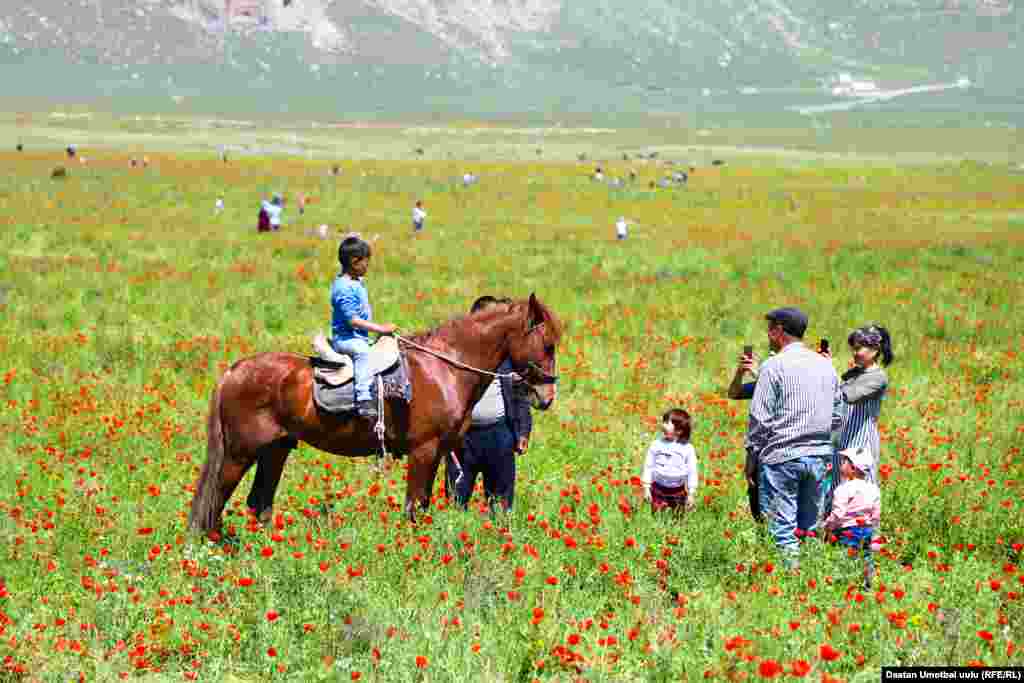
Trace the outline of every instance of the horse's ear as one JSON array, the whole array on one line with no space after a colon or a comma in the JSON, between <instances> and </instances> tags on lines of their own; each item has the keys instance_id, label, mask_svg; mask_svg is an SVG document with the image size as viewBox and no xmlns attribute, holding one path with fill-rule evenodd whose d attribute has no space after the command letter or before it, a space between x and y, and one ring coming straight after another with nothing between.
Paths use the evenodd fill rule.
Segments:
<instances>
[{"instance_id":1,"label":"horse's ear","mask_svg":"<svg viewBox=\"0 0 1024 683\"><path fill-rule=\"evenodd\" d=\"M545 322L545 319L543 307L538 300L535 293L531 293L528 303L528 329L531 329Z\"/></svg>"}]
</instances>

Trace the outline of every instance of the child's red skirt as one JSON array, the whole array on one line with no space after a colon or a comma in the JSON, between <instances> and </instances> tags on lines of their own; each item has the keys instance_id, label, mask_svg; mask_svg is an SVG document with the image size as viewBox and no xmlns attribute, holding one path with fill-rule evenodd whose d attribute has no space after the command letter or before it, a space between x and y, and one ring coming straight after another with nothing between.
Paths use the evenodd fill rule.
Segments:
<instances>
[{"instance_id":1,"label":"child's red skirt","mask_svg":"<svg viewBox=\"0 0 1024 683\"><path fill-rule=\"evenodd\" d=\"M680 513L684 511L687 498L687 490L685 484L675 488L662 486L656 482L652 482L651 487L651 505L654 512L666 509L670 509Z\"/></svg>"}]
</instances>

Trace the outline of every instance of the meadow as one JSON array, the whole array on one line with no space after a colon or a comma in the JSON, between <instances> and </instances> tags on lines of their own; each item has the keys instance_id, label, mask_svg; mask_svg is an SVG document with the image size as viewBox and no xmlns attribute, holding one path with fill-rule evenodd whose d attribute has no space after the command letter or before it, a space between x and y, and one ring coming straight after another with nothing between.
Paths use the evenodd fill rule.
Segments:
<instances>
[{"instance_id":1,"label":"meadow","mask_svg":"<svg viewBox=\"0 0 1024 683\"><path fill-rule=\"evenodd\" d=\"M0 230L7 246L0 256L1 477L0 662L2 680L445 681L878 680L881 665L1020 663L1024 646L1024 387L1019 303L1024 297L1024 177L999 166L965 161L909 165L895 161L734 154L713 168L702 151L687 187L649 188L670 169L653 160L622 160L614 132L586 143L609 177L637 172L637 180L616 189L589 179L594 163L559 159L486 160L495 138L428 159L373 159L373 145L399 133L344 131L363 158L339 158L339 177L325 158L238 156L225 165L207 152L154 145L148 168L130 168L128 159L146 148L82 147L89 161L52 180L50 170L65 161L56 145L0 152ZM337 236L351 228L376 241L369 283L376 318L420 331L464 312L478 295L541 296L569 325L558 354L562 381L556 406L536 418L530 451L521 457L514 512L491 518L477 495L469 513L448 508L439 481L431 511L413 526L402 519L403 461L378 474L372 460L337 458L301 445L286 466L271 524L261 528L243 509L251 473L228 506L229 544L216 544L186 530L194 478L205 459L205 414L219 373L242 356L265 350L308 351L311 333L329 326L328 288L336 269ZM765 354L764 312L789 303L810 313L809 342L830 338L842 371L846 336L853 327L876 320L890 327L897 357L882 418L883 550L873 588L862 591L856 566L838 550L809 540L799 576L783 572L767 535L748 516L742 469L746 405L723 397L743 343ZM662 411L676 405L691 411L702 479L699 505L682 521L650 515L638 484L642 459ZM281 233L255 234L258 200L274 190L290 197ZM429 215L426 232L413 237L408 212L422 198ZM613 223L621 214L634 223L628 241L614 241ZM684 145L661 155L689 164ZM293 200L300 191L311 199L302 217ZM460 186L467 169L481 176L478 185ZM321 241L312 230L325 222L333 237Z\"/></svg>"}]
</instances>

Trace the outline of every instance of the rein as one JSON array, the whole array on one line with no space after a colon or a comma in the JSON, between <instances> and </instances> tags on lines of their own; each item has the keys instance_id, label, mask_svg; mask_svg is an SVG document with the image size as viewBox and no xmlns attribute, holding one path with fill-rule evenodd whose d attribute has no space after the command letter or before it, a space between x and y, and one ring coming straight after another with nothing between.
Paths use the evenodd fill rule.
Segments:
<instances>
[{"instance_id":1,"label":"rein","mask_svg":"<svg viewBox=\"0 0 1024 683\"><path fill-rule=\"evenodd\" d=\"M516 382L523 382L524 380L517 372L502 373L497 373L481 369L464 363L452 357L408 339L398 335L394 335L396 340L444 361L458 368L496 379L506 379Z\"/></svg>"}]
</instances>

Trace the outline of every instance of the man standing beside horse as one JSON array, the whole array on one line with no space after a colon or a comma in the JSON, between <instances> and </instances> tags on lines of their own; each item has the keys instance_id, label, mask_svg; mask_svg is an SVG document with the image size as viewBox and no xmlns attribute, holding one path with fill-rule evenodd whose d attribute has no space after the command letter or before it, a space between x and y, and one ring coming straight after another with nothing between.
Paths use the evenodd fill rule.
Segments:
<instances>
[{"instance_id":1,"label":"man standing beside horse","mask_svg":"<svg viewBox=\"0 0 1024 683\"><path fill-rule=\"evenodd\" d=\"M493 511L499 500L506 512L512 509L516 472L516 456L527 452L532 425L529 398L522 389L506 377L491 382L472 410L470 427L465 436L461 452L455 457L449 456L446 466L446 490L455 493L455 499L460 506L467 509L478 474L482 474L485 494ZM494 306L508 306L512 301L487 295L479 298L471 307L471 314L484 311ZM506 375L513 370L510 360L505 360L497 370L499 374Z\"/></svg>"}]
</instances>

